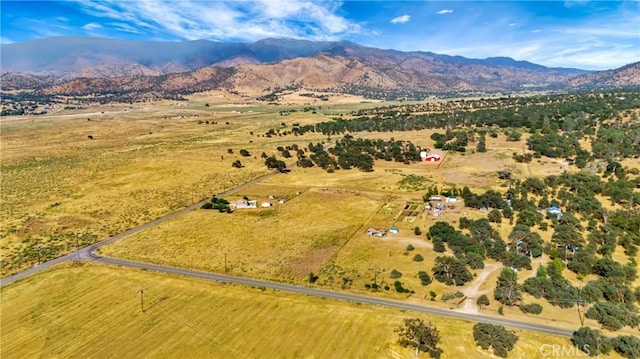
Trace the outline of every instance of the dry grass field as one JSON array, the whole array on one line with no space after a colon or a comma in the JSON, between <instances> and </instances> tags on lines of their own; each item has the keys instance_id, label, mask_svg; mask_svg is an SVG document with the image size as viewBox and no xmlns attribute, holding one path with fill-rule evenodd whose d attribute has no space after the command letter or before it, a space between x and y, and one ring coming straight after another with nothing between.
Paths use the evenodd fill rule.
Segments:
<instances>
[{"instance_id":1,"label":"dry grass field","mask_svg":"<svg viewBox=\"0 0 640 359\"><path fill-rule=\"evenodd\" d=\"M62 266L2 289L2 305L0 309L0 327L2 331L1 358L65 357L165 358L169 357L192 358L214 357L237 358L414 358L413 351L397 345L394 330L407 317L420 317L437 325L442 337L443 358L496 358L488 352L474 345L472 338L473 323L434 316L427 316L367 305L360 305L269 290L209 282L142 271L89 263L80 267ZM535 333L516 331L520 338L509 358L544 358L545 345L571 345L568 339ZM140 310L139 289L145 289L145 313Z\"/></svg>"},{"instance_id":2,"label":"dry grass field","mask_svg":"<svg viewBox=\"0 0 640 359\"><path fill-rule=\"evenodd\" d=\"M239 209L232 214L202 209L182 216L102 249L102 253L107 255L220 272L224 271L224 259L226 254L228 273L255 277L299 281L328 261L340 246L355 233L378 206L380 196L357 192L338 191L330 189L311 189L296 195L297 189L257 185L238 193L236 197L246 196L261 203L268 200L269 193L279 197L289 197L283 205L273 200L273 208Z\"/></svg>"}]
</instances>

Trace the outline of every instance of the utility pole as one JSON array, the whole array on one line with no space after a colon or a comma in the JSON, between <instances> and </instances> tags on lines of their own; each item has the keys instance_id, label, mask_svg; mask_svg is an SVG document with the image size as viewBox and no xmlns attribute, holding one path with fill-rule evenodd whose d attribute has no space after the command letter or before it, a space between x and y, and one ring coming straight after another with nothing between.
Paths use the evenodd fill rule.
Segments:
<instances>
[{"instance_id":1,"label":"utility pole","mask_svg":"<svg viewBox=\"0 0 640 359\"><path fill-rule=\"evenodd\" d=\"M80 257L79 244L79 233L76 237L76 244L77 260L77 264L80 265L81 263Z\"/></svg>"},{"instance_id":2,"label":"utility pole","mask_svg":"<svg viewBox=\"0 0 640 359\"><path fill-rule=\"evenodd\" d=\"M579 318L581 323L581 327L584 326L584 319L580 311L580 307L581 303L580 297L581 287L578 287L578 292L577 309Z\"/></svg>"},{"instance_id":3,"label":"utility pole","mask_svg":"<svg viewBox=\"0 0 640 359\"><path fill-rule=\"evenodd\" d=\"M41 264L41 248L39 245L35 247L37 251L38 263L39 264Z\"/></svg>"},{"instance_id":4,"label":"utility pole","mask_svg":"<svg viewBox=\"0 0 640 359\"><path fill-rule=\"evenodd\" d=\"M144 306L144 296L146 293L147 292L143 289L141 289L136 293L140 294L140 300L141 308L141 312L145 313Z\"/></svg>"}]
</instances>

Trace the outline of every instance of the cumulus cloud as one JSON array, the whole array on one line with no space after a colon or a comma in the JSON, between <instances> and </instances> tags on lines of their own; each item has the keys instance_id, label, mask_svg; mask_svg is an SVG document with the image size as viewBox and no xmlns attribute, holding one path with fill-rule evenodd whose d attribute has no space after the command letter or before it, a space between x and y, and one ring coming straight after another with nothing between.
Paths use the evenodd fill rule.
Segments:
<instances>
[{"instance_id":1,"label":"cumulus cloud","mask_svg":"<svg viewBox=\"0 0 640 359\"><path fill-rule=\"evenodd\" d=\"M449 9L442 9L444 10L437 11L436 14L441 15L450 14L454 12L453 10Z\"/></svg>"},{"instance_id":2,"label":"cumulus cloud","mask_svg":"<svg viewBox=\"0 0 640 359\"><path fill-rule=\"evenodd\" d=\"M392 19L390 22L394 24L406 23L410 21L411 16L406 14Z\"/></svg>"}]
</instances>

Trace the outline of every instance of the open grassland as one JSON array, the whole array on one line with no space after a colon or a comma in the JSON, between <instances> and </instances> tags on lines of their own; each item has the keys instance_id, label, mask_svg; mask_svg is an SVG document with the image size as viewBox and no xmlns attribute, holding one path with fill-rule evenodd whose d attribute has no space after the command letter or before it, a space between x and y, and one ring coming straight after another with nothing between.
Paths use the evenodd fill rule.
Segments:
<instances>
[{"instance_id":1,"label":"open grassland","mask_svg":"<svg viewBox=\"0 0 640 359\"><path fill-rule=\"evenodd\" d=\"M280 197L289 197L284 204L276 204L271 208L239 209L231 214L208 210L198 210L167 222L102 249L102 253L107 255L190 268L223 272L226 255L228 273L282 280L300 280L329 260L339 247L355 233L379 205L380 196L374 196L364 193L317 189L307 191L295 196L295 190L257 185L238 193L238 197L245 196L258 200L259 204L268 199L268 193Z\"/></svg>"},{"instance_id":2,"label":"open grassland","mask_svg":"<svg viewBox=\"0 0 640 359\"><path fill-rule=\"evenodd\" d=\"M294 143L294 138L275 138L257 137L271 128L280 126L281 119L276 110L264 105L243 112L201 104L161 103L145 107L141 105L126 107L97 106L83 111L61 110L50 115L4 119L0 122L3 140L0 144L2 201L0 219L3 223L0 244L3 255L2 274L6 275L37 262L38 253L43 261L105 237L115 234L243 183L268 172L260 155L264 151L270 154L279 146ZM245 158L238 153L240 149L247 149L252 155ZM238 170L230 165L239 159L244 167Z\"/></svg>"},{"instance_id":3,"label":"open grassland","mask_svg":"<svg viewBox=\"0 0 640 359\"><path fill-rule=\"evenodd\" d=\"M419 317L435 323L442 337L443 358L495 358L472 343L472 322L422 315L367 305L360 305L275 291L223 284L96 264L86 264L80 267L63 266L3 288L0 321L2 333L0 356L4 358L67 357L165 358L169 357L192 358L214 357L237 358L277 357L282 358L411 358L415 353L397 345L394 331L406 317ZM545 345L570 345L569 339L517 330L519 339L509 358L544 358ZM145 289L145 312L140 312L140 289Z\"/></svg>"}]
</instances>

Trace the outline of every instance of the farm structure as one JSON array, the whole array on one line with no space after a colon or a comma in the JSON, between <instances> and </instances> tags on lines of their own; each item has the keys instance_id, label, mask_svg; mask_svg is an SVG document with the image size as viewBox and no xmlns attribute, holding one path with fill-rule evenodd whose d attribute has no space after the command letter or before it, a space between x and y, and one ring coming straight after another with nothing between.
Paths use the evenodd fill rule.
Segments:
<instances>
[{"instance_id":1,"label":"farm structure","mask_svg":"<svg viewBox=\"0 0 640 359\"><path fill-rule=\"evenodd\" d=\"M441 160L441 156L437 154L431 154L427 156L424 159L425 162L437 162Z\"/></svg>"},{"instance_id":2,"label":"farm structure","mask_svg":"<svg viewBox=\"0 0 640 359\"><path fill-rule=\"evenodd\" d=\"M386 235L386 231L381 229L369 228L366 233L368 234L366 235L377 237L382 237Z\"/></svg>"},{"instance_id":3,"label":"farm structure","mask_svg":"<svg viewBox=\"0 0 640 359\"><path fill-rule=\"evenodd\" d=\"M242 209L253 208L257 208L257 201L255 200L240 199L232 203L230 207L233 209Z\"/></svg>"}]
</instances>

